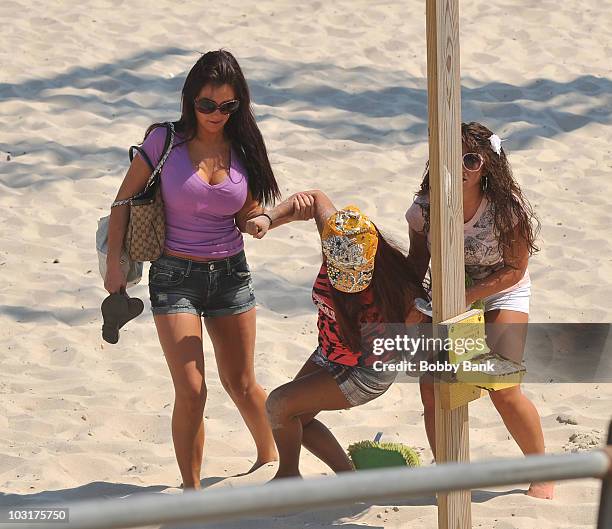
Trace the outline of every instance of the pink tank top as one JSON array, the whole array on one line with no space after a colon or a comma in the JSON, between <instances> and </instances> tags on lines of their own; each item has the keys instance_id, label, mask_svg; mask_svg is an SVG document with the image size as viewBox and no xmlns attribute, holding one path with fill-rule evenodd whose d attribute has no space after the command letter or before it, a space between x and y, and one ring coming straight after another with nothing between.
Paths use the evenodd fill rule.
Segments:
<instances>
[{"instance_id":1,"label":"pink tank top","mask_svg":"<svg viewBox=\"0 0 612 529\"><path fill-rule=\"evenodd\" d=\"M243 206L246 200L248 191L248 175L235 150L231 148L231 160L229 177L218 184L212 185L203 181L190 161L186 143L177 135L174 142L174 146L163 168L161 175L162 196L164 201L166 220L166 236L165 245L167 249L198 257L223 258L238 254L244 247L243 237L235 222L235 215ZM153 130L141 145L155 166L161 157L166 137L166 128L160 127Z\"/></svg>"}]
</instances>

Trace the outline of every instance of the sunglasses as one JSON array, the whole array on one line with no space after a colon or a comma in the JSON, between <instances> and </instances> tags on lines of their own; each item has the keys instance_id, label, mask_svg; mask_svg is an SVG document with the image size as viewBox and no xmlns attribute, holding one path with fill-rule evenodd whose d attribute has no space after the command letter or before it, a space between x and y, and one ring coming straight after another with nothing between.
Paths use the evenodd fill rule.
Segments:
<instances>
[{"instance_id":1,"label":"sunglasses","mask_svg":"<svg viewBox=\"0 0 612 529\"><path fill-rule=\"evenodd\" d=\"M463 166L467 171L474 172L479 170L482 166L484 162L483 158L480 154L476 153L464 153L462 160Z\"/></svg>"},{"instance_id":2,"label":"sunglasses","mask_svg":"<svg viewBox=\"0 0 612 529\"><path fill-rule=\"evenodd\" d=\"M219 110L221 114L228 115L235 113L239 109L240 101L237 99L229 100L219 104L212 100L207 98L199 98L201 99L194 101L196 110L204 114L211 114L218 110Z\"/></svg>"}]
</instances>

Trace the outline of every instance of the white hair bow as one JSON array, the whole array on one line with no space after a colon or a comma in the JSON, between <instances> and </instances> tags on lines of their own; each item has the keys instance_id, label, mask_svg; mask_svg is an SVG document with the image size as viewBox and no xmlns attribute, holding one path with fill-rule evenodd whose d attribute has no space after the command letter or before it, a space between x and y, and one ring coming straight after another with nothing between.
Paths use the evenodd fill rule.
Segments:
<instances>
[{"instance_id":1,"label":"white hair bow","mask_svg":"<svg viewBox=\"0 0 612 529\"><path fill-rule=\"evenodd\" d=\"M492 150L499 156L501 153L501 144L503 140L498 136L496 134L492 134L489 138Z\"/></svg>"}]
</instances>

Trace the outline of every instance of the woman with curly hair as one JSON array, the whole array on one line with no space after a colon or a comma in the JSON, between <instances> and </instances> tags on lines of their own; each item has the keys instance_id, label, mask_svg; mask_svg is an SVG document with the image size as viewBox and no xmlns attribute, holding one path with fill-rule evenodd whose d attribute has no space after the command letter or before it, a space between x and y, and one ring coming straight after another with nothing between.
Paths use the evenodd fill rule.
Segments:
<instances>
[{"instance_id":1,"label":"woman with curly hair","mask_svg":"<svg viewBox=\"0 0 612 529\"><path fill-rule=\"evenodd\" d=\"M462 123L463 198L465 270L472 283L466 290L466 306L480 299L484 304L488 344L496 353L515 360L522 358L528 321L531 282L527 268L529 256L538 251L535 241L539 223L513 176L499 137L481 123ZM490 392L490 397L509 431L524 454L544 454L544 439L539 415L532 402L522 393L520 385L506 389ZM410 237L410 254L414 260L420 279L425 277L430 259L429 172L427 168L415 200L406 213ZM429 442L435 457L435 404L432 378L424 375L420 385L425 414L425 424ZM531 496L552 499L554 483L532 483L527 493Z\"/></svg>"}]
</instances>

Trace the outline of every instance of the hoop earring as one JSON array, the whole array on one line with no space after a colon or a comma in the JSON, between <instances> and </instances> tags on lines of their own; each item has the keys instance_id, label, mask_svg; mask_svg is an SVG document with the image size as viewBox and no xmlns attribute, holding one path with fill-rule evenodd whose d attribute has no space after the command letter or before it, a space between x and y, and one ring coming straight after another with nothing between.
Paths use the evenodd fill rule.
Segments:
<instances>
[{"instance_id":1,"label":"hoop earring","mask_svg":"<svg viewBox=\"0 0 612 529\"><path fill-rule=\"evenodd\" d=\"M483 191L486 191L488 187L488 177L486 174L482 180L482 182L481 187Z\"/></svg>"}]
</instances>

